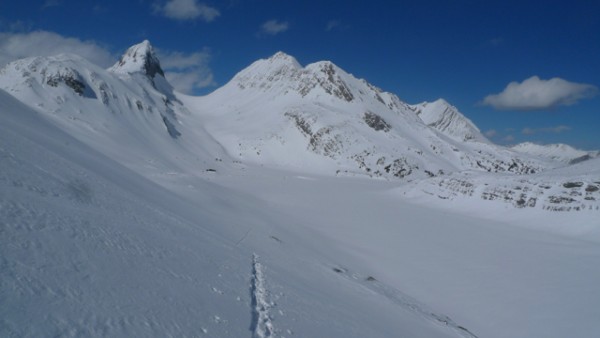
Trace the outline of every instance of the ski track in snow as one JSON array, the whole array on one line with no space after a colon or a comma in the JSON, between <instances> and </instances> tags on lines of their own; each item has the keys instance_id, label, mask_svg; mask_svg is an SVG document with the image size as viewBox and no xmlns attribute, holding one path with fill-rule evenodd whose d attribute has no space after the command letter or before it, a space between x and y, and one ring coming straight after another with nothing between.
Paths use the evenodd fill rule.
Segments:
<instances>
[{"instance_id":1,"label":"ski track in snow","mask_svg":"<svg viewBox=\"0 0 600 338\"><path fill-rule=\"evenodd\" d=\"M354 272L351 272L344 268L334 266L333 271L345 278L353 282L358 283L363 287L371 292L378 294L386 298L393 303L403 308L429 320L439 325L447 326L452 329L460 336L466 338L479 338L465 328L459 325L446 315L436 313L426 305L419 302L415 299L390 286L383 283L371 276L366 277Z\"/></svg>"},{"instance_id":2,"label":"ski track in snow","mask_svg":"<svg viewBox=\"0 0 600 338\"><path fill-rule=\"evenodd\" d=\"M251 330L253 333L252 338L259 338L274 337L274 329L269 311L272 305L268 300L268 296L262 266L258 260L258 255L253 254L252 270L251 293L252 319Z\"/></svg>"}]
</instances>

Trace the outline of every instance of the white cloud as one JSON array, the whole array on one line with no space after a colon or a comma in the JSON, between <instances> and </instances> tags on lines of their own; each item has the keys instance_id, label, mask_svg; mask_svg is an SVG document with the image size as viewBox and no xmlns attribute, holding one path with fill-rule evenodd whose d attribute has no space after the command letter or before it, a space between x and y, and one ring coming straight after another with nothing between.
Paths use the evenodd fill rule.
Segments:
<instances>
[{"instance_id":1,"label":"white cloud","mask_svg":"<svg viewBox=\"0 0 600 338\"><path fill-rule=\"evenodd\" d=\"M591 97L597 94L598 88L592 85L579 83L570 82L560 78L554 78L547 80L543 80L536 76L532 76L521 83L515 82L510 82L501 93L497 94L489 95L483 100L483 104L491 106L496 109L507 110L539 110L551 108L561 105L571 105L576 103L582 99Z\"/></svg>"},{"instance_id":2,"label":"white cloud","mask_svg":"<svg viewBox=\"0 0 600 338\"><path fill-rule=\"evenodd\" d=\"M510 135L506 135L502 140L505 142L514 142L515 139L514 136L509 134Z\"/></svg>"},{"instance_id":3,"label":"white cloud","mask_svg":"<svg viewBox=\"0 0 600 338\"><path fill-rule=\"evenodd\" d=\"M200 89L216 85L212 71L208 64L211 57L210 51L206 49L201 51L192 53L186 53L174 51L166 51L158 50L158 54L162 67L165 71L165 75L167 79L174 87L178 91L183 93L192 94L196 89Z\"/></svg>"},{"instance_id":4,"label":"white cloud","mask_svg":"<svg viewBox=\"0 0 600 338\"><path fill-rule=\"evenodd\" d=\"M534 129L527 127L523 129L522 129L521 133L525 135L532 135L536 133L536 131Z\"/></svg>"},{"instance_id":5,"label":"white cloud","mask_svg":"<svg viewBox=\"0 0 600 338\"><path fill-rule=\"evenodd\" d=\"M269 35L274 35L287 31L289 28L289 23L285 21L271 20L264 22L261 28L261 33Z\"/></svg>"},{"instance_id":6,"label":"white cloud","mask_svg":"<svg viewBox=\"0 0 600 338\"><path fill-rule=\"evenodd\" d=\"M522 129L521 133L524 135L531 135L539 133L551 133L556 134L571 130L572 128L568 126L564 125L560 125L552 127L536 128L531 128L527 127Z\"/></svg>"},{"instance_id":7,"label":"white cloud","mask_svg":"<svg viewBox=\"0 0 600 338\"><path fill-rule=\"evenodd\" d=\"M169 0L162 6L159 5L155 8L164 15L169 18L177 20L186 20L201 19L207 22L210 22L216 19L220 14L219 10L213 7L200 3L196 0Z\"/></svg>"},{"instance_id":8,"label":"white cloud","mask_svg":"<svg viewBox=\"0 0 600 338\"><path fill-rule=\"evenodd\" d=\"M204 50L200 52L189 53L177 52L165 52L159 51L160 56L161 64L165 69L177 69L179 70L200 65L201 64L206 64L210 58L210 53L208 50Z\"/></svg>"},{"instance_id":9,"label":"white cloud","mask_svg":"<svg viewBox=\"0 0 600 338\"><path fill-rule=\"evenodd\" d=\"M209 70L206 72L202 72L203 69L198 69L194 71L184 72L167 71L165 74L166 78L177 91L182 93L189 94L193 94L196 89L200 89L217 85L216 84L213 75Z\"/></svg>"},{"instance_id":10,"label":"white cloud","mask_svg":"<svg viewBox=\"0 0 600 338\"><path fill-rule=\"evenodd\" d=\"M0 67L1 67L12 61L26 57L37 56L49 56L64 53L69 53L76 54L102 67L107 67L111 65L116 61L116 57L112 55L108 50L97 43L89 40L84 41L76 38L68 38L52 32L44 31L35 31L27 33L0 33Z\"/></svg>"},{"instance_id":11,"label":"white cloud","mask_svg":"<svg viewBox=\"0 0 600 338\"><path fill-rule=\"evenodd\" d=\"M486 137L491 138L495 137L498 133L495 129L490 129L492 130L489 130L484 133Z\"/></svg>"}]
</instances>

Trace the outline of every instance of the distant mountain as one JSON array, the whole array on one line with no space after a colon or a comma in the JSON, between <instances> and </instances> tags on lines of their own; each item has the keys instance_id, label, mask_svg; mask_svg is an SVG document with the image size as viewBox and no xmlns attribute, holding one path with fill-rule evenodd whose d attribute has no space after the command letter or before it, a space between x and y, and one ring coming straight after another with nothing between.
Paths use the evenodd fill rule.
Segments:
<instances>
[{"instance_id":1,"label":"distant mountain","mask_svg":"<svg viewBox=\"0 0 600 338\"><path fill-rule=\"evenodd\" d=\"M524 142L511 147L514 150L526 154L539 157L546 158L556 161L573 164L593 158L598 156L598 152L579 150L565 144L554 144L542 145L529 142Z\"/></svg>"},{"instance_id":2,"label":"distant mountain","mask_svg":"<svg viewBox=\"0 0 600 338\"><path fill-rule=\"evenodd\" d=\"M303 67L291 56L280 52L267 59L258 60L240 72L228 83L205 97L193 98L180 96L187 107L202 116L209 131L228 151L230 155L244 161L308 171L341 175L362 175L376 177L413 179L430 177L467 169L490 172L528 173L543 170L546 163L490 143L482 136L474 125L454 108L443 100L414 106L402 102L396 95L383 91L363 80L356 78L329 61L321 61Z\"/></svg>"},{"instance_id":3,"label":"distant mountain","mask_svg":"<svg viewBox=\"0 0 600 338\"><path fill-rule=\"evenodd\" d=\"M456 108L443 99L439 99L433 102L425 102L412 106L417 114L425 124L438 130L448 136L461 141L473 141L489 143L489 140L483 136L478 128Z\"/></svg>"}]
</instances>

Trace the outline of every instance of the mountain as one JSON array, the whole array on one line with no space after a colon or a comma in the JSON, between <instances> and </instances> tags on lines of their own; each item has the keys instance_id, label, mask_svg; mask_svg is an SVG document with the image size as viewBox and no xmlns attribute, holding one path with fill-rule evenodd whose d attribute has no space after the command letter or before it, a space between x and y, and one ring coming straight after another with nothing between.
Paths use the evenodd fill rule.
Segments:
<instances>
[{"instance_id":1,"label":"mountain","mask_svg":"<svg viewBox=\"0 0 600 338\"><path fill-rule=\"evenodd\" d=\"M254 63L224 86L206 97L191 97L173 91L160 72L160 62L148 42L131 47L115 65L106 71L74 55L22 59L0 69L0 292L2 296L0 336L47 336L368 337L598 337L600 230L598 223L600 177L598 157L572 165L517 152L478 138L464 116L441 101L420 110L350 74L330 62L318 62L304 67L284 52Z\"/></svg>"},{"instance_id":2,"label":"mountain","mask_svg":"<svg viewBox=\"0 0 600 338\"><path fill-rule=\"evenodd\" d=\"M123 73L130 74L139 72L153 79L157 76L165 77L164 72L161 67L153 47L148 40L144 40L144 41L129 48L123 55L118 62L108 69L110 71L114 73Z\"/></svg>"},{"instance_id":3,"label":"mountain","mask_svg":"<svg viewBox=\"0 0 600 338\"><path fill-rule=\"evenodd\" d=\"M442 101L411 107L397 97L353 76L329 61L321 61L303 67L291 56L280 52L267 59L258 60L234 76L230 82L205 97L192 97L178 96L186 106L200 117L212 136L222 144L231 156L241 161L337 176L363 176L410 180L441 175L454 171L471 170L494 172L527 173L541 171L547 166L543 161L533 160L509 149L493 145L482 136L474 125L454 108ZM439 116L440 123L430 122ZM472 142L464 142L465 137Z\"/></svg>"},{"instance_id":4,"label":"mountain","mask_svg":"<svg viewBox=\"0 0 600 338\"><path fill-rule=\"evenodd\" d=\"M129 48L123 55L118 62L108 69L109 72L126 76L141 76L151 82L152 86L160 92L164 94L171 100L174 98L173 92L173 88L165 78L165 74L161 67L160 62L155 52L153 47L148 40L144 41Z\"/></svg>"},{"instance_id":5,"label":"mountain","mask_svg":"<svg viewBox=\"0 0 600 338\"><path fill-rule=\"evenodd\" d=\"M145 41L128 49L118 62L107 70L101 68L76 55L63 54L55 56L30 58L14 61L0 70L0 87L23 102L43 113L45 117L83 142L91 145L105 154L132 168L147 170L151 168L165 172L175 168L188 168L193 165L206 168L215 166L214 159L226 156L220 147L199 124L190 128L181 123L181 119L190 114L186 107L177 99L171 86L163 76L163 71L151 45ZM185 156L177 155L183 148Z\"/></svg>"},{"instance_id":6,"label":"mountain","mask_svg":"<svg viewBox=\"0 0 600 338\"><path fill-rule=\"evenodd\" d=\"M425 102L412 106L417 114L425 124L438 130L448 136L456 139L460 141L474 141L488 143L490 142L483 136L478 128L456 108L443 99L439 99L433 102Z\"/></svg>"},{"instance_id":7,"label":"mountain","mask_svg":"<svg viewBox=\"0 0 600 338\"><path fill-rule=\"evenodd\" d=\"M524 142L511 147L514 150L526 154L549 159L556 161L573 164L592 158L597 156L597 152L594 152L579 150L565 144L552 144L542 145L529 142Z\"/></svg>"}]
</instances>

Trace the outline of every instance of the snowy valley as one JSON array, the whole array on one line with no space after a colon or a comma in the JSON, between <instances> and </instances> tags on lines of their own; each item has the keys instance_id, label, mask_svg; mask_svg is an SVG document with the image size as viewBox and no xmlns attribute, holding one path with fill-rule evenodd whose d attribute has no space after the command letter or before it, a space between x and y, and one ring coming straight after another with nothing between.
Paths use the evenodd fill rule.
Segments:
<instances>
[{"instance_id":1,"label":"snowy valley","mask_svg":"<svg viewBox=\"0 0 600 338\"><path fill-rule=\"evenodd\" d=\"M0 71L0 336L56 336L331 337L597 337L600 299L600 158L597 152L580 151L565 145L522 144L509 148L493 144L468 118L444 99L411 105L327 61L301 66L295 58L282 52L254 62L213 93L198 97L177 93L166 79L153 47L146 41L131 47L115 65L105 70L78 56L65 54L16 60Z\"/></svg>"}]
</instances>

